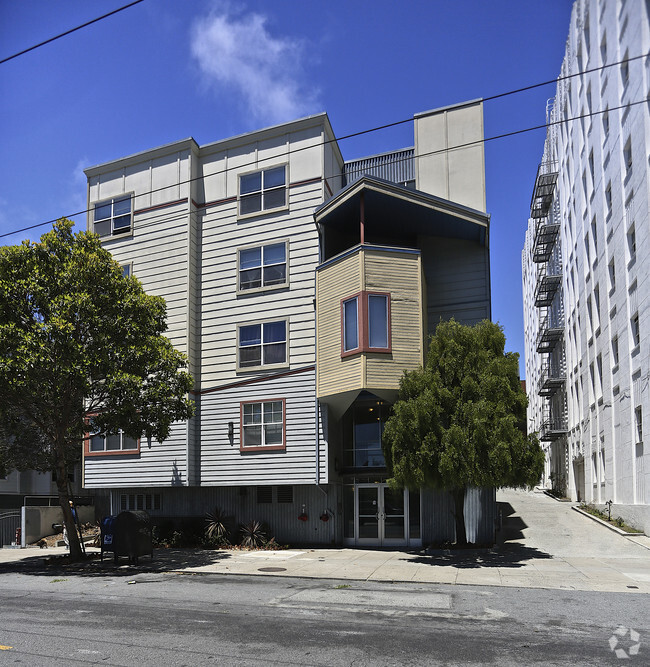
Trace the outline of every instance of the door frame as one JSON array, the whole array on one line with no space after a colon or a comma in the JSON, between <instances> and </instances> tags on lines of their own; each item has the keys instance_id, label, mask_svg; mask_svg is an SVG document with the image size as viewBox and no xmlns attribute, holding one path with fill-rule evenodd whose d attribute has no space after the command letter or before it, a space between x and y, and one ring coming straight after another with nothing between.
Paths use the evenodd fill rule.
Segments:
<instances>
[{"instance_id":1,"label":"door frame","mask_svg":"<svg viewBox=\"0 0 650 667\"><path fill-rule=\"evenodd\" d=\"M403 490L404 511L403 515L404 529L402 538L385 538L385 510L384 491L388 488L388 484L384 483L360 483L354 484L354 539L348 538L344 541L358 546L393 546L397 547L410 546L421 546L422 542L421 538L410 538L409 495L408 489ZM377 495L377 509L379 514L378 521L378 538L359 538L359 489L367 489L369 488L376 489ZM420 523L422 515L421 505L422 501L422 494L420 494Z\"/></svg>"}]
</instances>

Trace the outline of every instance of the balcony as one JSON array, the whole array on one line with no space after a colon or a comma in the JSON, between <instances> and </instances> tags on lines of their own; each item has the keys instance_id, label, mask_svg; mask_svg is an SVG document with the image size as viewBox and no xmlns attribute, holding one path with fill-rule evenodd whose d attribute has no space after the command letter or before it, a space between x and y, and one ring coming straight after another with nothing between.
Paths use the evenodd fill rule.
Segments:
<instances>
[{"instance_id":1,"label":"balcony","mask_svg":"<svg viewBox=\"0 0 650 667\"><path fill-rule=\"evenodd\" d=\"M543 166L542 164L539 169L531 202L531 218L540 220L547 216L551 206L558 177L558 171L544 173L540 173Z\"/></svg>"},{"instance_id":2,"label":"balcony","mask_svg":"<svg viewBox=\"0 0 650 667\"><path fill-rule=\"evenodd\" d=\"M564 321L559 321L557 322L553 321L548 316L540 323L536 349L538 353L549 353L553 351L557 342L561 340L564 334Z\"/></svg>"},{"instance_id":3,"label":"balcony","mask_svg":"<svg viewBox=\"0 0 650 667\"><path fill-rule=\"evenodd\" d=\"M561 283L562 277L561 273L553 274L545 274L541 272L538 275L538 280L535 291L535 299L534 303L536 307L541 308L550 306Z\"/></svg>"},{"instance_id":4,"label":"balcony","mask_svg":"<svg viewBox=\"0 0 650 667\"><path fill-rule=\"evenodd\" d=\"M563 416L559 418L549 418L542 423L540 433L539 439L544 442L552 442L568 434L568 429L566 420Z\"/></svg>"},{"instance_id":5,"label":"balcony","mask_svg":"<svg viewBox=\"0 0 650 667\"><path fill-rule=\"evenodd\" d=\"M540 380L540 386L538 392L540 396L548 397L552 396L555 392L563 386L566 380L566 372L557 367L549 363L543 367Z\"/></svg>"},{"instance_id":6,"label":"balcony","mask_svg":"<svg viewBox=\"0 0 650 667\"><path fill-rule=\"evenodd\" d=\"M550 258L559 233L560 225L557 223L551 223L539 221L537 225L533 250L533 262L538 263L547 262Z\"/></svg>"}]
</instances>

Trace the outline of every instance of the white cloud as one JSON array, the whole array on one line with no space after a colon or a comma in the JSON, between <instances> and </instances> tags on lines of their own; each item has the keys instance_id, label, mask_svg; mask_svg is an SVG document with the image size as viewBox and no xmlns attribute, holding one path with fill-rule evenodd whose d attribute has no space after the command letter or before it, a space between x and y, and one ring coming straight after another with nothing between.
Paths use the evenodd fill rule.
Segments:
<instances>
[{"instance_id":1,"label":"white cloud","mask_svg":"<svg viewBox=\"0 0 650 667\"><path fill-rule=\"evenodd\" d=\"M256 13L234 15L227 6L223 5L195 23L192 30L191 50L207 83L216 86L221 93L224 88L236 91L256 122L269 123L283 122L314 112L317 101L317 89L308 83L302 66L306 46L303 41L285 37L272 35L268 28L266 16Z\"/></svg>"}]
</instances>

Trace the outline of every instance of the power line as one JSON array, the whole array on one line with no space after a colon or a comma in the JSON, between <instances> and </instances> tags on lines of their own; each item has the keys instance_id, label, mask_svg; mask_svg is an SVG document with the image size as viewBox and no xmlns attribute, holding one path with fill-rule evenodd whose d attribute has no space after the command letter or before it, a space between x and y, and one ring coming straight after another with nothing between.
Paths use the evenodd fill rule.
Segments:
<instances>
[{"instance_id":1,"label":"power line","mask_svg":"<svg viewBox=\"0 0 650 667\"><path fill-rule=\"evenodd\" d=\"M78 26L32 46L10 56L0 60L0 65L11 60L41 47L93 24L140 3L145 0L135 0L128 4Z\"/></svg>"},{"instance_id":2,"label":"power line","mask_svg":"<svg viewBox=\"0 0 650 667\"><path fill-rule=\"evenodd\" d=\"M576 116L496 135L478 140L421 154L417 158L430 156L486 143L492 141L503 139L565 123L600 115L604 113L623 109L647 103L646 99L617 106L590 112ZM0 234L0 238L6 237L55 223L57 219L50 220L6 233ZM138 193L137 197L166 190L171 186L167 185L147 191ZM94 209L88 208L61 217L71 218L88 213ZM184 185L206 178L206 176L198 176L173 185L177 186ZM319 145L325 145L334 141L340 141L358 135L359 132L336 139L327 141ZM314 149L313 145L292 150L287 154L291 154L305 150ZM234 167L227 167L208 176L215 176L225 173ZM248 163L237 165L237 169L253 166L257 163L253 161ZM375 131L383 128L375 128ZM369 132L374 130L365 130Z\"/></svg>"},{"instance_id":3,"label":"power line","mask_svg":"<svg viewBox=\"0 0 650 667\"><path fill-rule=\"evenodd\" d=\"M509 137L549 127L555 125L601 114L607 111L613 111L645 103L646 99L615 107L588 113L559 121L555 121L494 136L452 147L442 149L421 155L421 157L459 149L486 142ZM644 54L601 66L532 85L484 98L480 101L489 101L569 79L602 70L636 60L648 57L650 54ZM321 145L342 141L414 121L411 117L405 119L363 130L326 141ZM0 234L0 238L2 238L52 224L59 218L57 218L6 233ZM73 218L90 212L92 208L88 208L59 217ZM139 196L158 192L166 189L170 186L165 186L140 193ZM175 185L184 185L206 177L198 176L178 183ZM288 155L304 150L314 148L310 146L290 150ZM143 1L144 0L137 0L111 14ZM256 165L254 161L238 166L239 168ZM223 174L231 168L227 168L211 175ZM96 21L104 17L99 17Z\"/></svg>"}]
</instances>

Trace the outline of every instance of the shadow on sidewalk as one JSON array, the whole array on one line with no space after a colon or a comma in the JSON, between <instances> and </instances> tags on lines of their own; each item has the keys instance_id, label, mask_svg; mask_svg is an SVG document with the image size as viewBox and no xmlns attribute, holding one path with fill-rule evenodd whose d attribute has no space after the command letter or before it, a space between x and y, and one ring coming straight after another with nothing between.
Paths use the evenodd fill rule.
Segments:
<instances>
[{"instance_id":1,"label":"shadow on sidewalk","mask_svg":"<svg viewBox=\"0 0 650 667\"><path fill-rule=\"evenodd\" d=\"M93 577L110 576L119 576L130 577L137 573L166 572L192 567L200 567L216 563L230 558L228 551L194 549L154 549L153 559L148 556L140 557L137 565L130 564L124 556L115 564L112 554L105 555L102 563L98 553L92 557L80 562L69 562L67 556L63 555L48 556L46 550L40 551L37 555L24 557L17 561L0 563L0 574L13 573L48 576L63 573L73 575Z\"/></svg>"},{"instance_id":2,"label":"shadow on sidewalk","mask_svg":"<svg viewBox=\"0 0 650 667\"><path fill-rule=\"evenodd\" d=\"M498 502L497 505L502 521L501 529L497 532L495 545L491 548L463 549L456 550L452 548L435 550L428 554L423 554L416 558L408 559L412 562L433 565L445 565L460 568L504 567L515 568L524 566L525 562L534 559L549 559L553 557L549 554L536 548L526 546L524 531L528 526L515 512L511 505L506 502Z\"/></svg>"}]
</instances>

